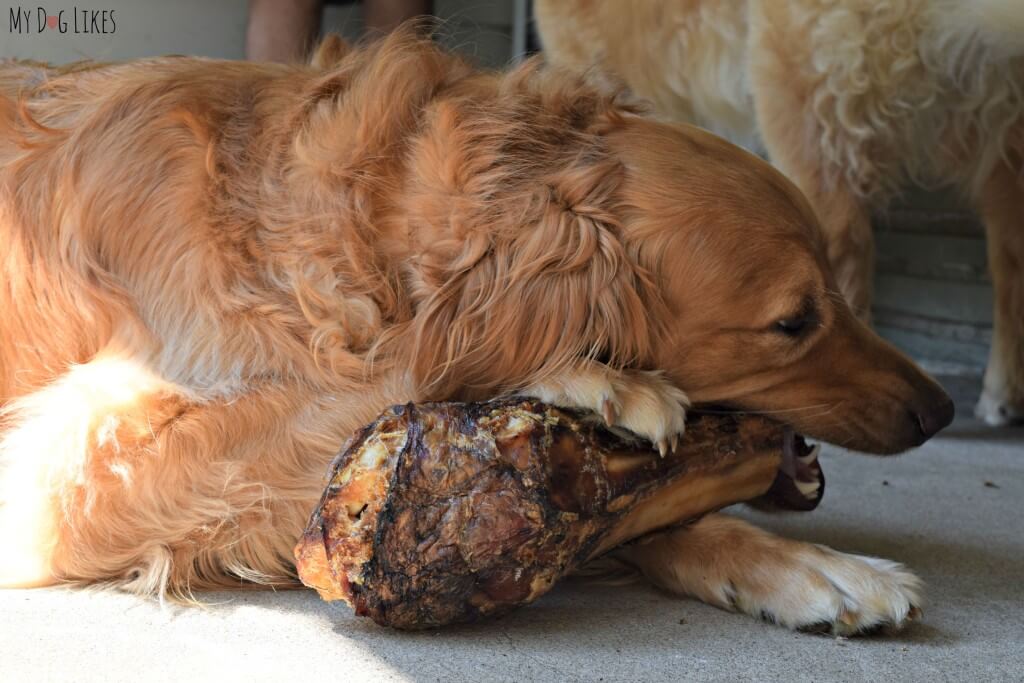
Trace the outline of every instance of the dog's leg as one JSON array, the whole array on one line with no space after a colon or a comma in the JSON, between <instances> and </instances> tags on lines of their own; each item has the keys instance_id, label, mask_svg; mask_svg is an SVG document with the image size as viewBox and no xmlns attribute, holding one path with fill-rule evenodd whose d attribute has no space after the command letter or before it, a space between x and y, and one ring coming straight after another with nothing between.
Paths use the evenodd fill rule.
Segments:
<instances>
[{"instance_id":1,"label":"dog's leg","mask_svg":"<svg viewBox=\"0 0 1024 683\"><path fill-rule=\"evenodd\" d=\"M841 553L826 547L778 537L742 521L714 513L687 527L654 535L616 551L617 557L636 567L656 585L671 592L694 597L724 609L741 612L795 629L827 629L842 636L885 626L900 628L917 615L921 604L920 581L899 564L882 559Z\"/></svg>"},{"instance_id":2,"label":"dog's leg","mask_svg":"<svg viewBox=\"0 0 1024 683\"><path fill-rule=\"evenodd\" d=\"M866 322L870 321L873 287L874 243L869 206L864 198L872 188L853 188L840 171L841 162L827 159L821 143L825 133L813 102L816 84L800 79L804 70L799 63L791 63L790 36L776 34L770 27L770 21L763 18L758 21L759 58L751 67L751 82L759 131L771 162L800 188L808 199L820 222L826 242L828 257L840 291L856 315ZM762 3L760 11L766 14L785 13L784 3Z\"/></svg>"},{"instance_id":3,"label":"dog's leg","mask_svg":"<svg viewBox=\"0 0 1024 683\"><path fill-rule=\"evenodd\" d=\"M977 416L992 425L1002 425L1024 421L1024 178L1022 169L1000 165L984 186L979 197L980 211L986 227L989 264L994 290L994 324L992 344L981 397L976 407Z\"/></svg>"},{"instance_id":4,"label":"dog's leg","mask_svg":"<svg viewBox=\"0 0 1024 683\"><path fill-rule=\"evenodd\" d=\"M16 400L5 406L0 441L0 587L48 585L59 579L53 567L62 527L74 514L73 499L85 495L82 509L91 508L89 480L103 474L114 476L122 459L108 458L105 474L90 453L110 449L120 451L120 444L110 440L121 426L118 416L126 407L162 392L164 386L157 378L125 362L99 360L74 368L44 389Z\"/></svg>"},{"instance_id":5,"label":"dog's leg","mask_svg":"<svg viewBox=\"0 0 1024 683\"><path fill-rule=\"evenodd\" d=\"M791 142L784 138L784 133L773 134L762 129L772 162L798 186L808 199L820 222L825 239L828 257L840 291L856 315L865 322L870 322L873 290L874 240L869 212L862 200L838 181L834 185L826 182L821 176L822 170L808 149L806 156L801 156L788 146Z\"/></svg>"},{"instance_id":6,"label":"dog's leg","mask_svg":"<svg viewBox=\"0 0 1024 683\"><path fill-rule=\"evenodd\" d=\"M684 429L688 401L684 393L658 373L633 370L615 370L596 362L588 361L571 370L525 389L522 393L559 406L592 410L603 416L608 425L627 429L651 441L664 453L674 448Z\"/></svg>"},{"instance_id":7,"label":"dog's leg","mask_svg":"<svg viewBox=\"0 0 1024 683\"><path fill-rule=\"evenodd\" d=\"M824 188L821 184L802 176L793 165L781 161L776 164L785 174L794 179L801 178L797 184L809 199L821 224L826 243L828 258L841 293L857 317L870 324L873 288L875 249L870 214L863 202L850 191L842 187Z\"/></svg>"},{"instance_id":8,"label":"dog's leg","mask_svg":"<svg viewBox=\"0 0 1024 683\"><path fill-rule=\"evenodd\" d=\"M187 594L193 588L239 584L242 579L274 584L292 580L291 549L321 491L324 468L351 428L375 415L375 390L364 391L358 399L367 407L351 412L351 420L335 420L336 414L350 414L342 398L321 396L307 389L272 383L228 400L202 401L153 375L139 362L103 358L75 367L51 385L11 404L0 446L0 586L44 585L64 580L82 582L112 580L135 592Z\"/></svg>"}]
</instances>

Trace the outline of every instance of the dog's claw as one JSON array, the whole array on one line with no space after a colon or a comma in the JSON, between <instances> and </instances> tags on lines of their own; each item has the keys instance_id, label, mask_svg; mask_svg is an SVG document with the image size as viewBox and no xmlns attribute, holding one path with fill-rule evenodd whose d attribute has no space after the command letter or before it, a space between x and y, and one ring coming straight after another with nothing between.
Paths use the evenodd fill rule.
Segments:
<instances>
[{"instance_id":1,"label":"dog's claw","mask_svg":"<svg viewBox=\"0 0 1024 683\"><path fill-rule=\"evenodd\" d=\"M838 630L842 633L848 633L856 631L859 619L857 614L845 611L837 617L837 621L841 626Z\"/></svg>"},{"instance_id":2,"label":"dog's claw","mask_svg":"<svg viewBox=\"0 0 1024 683\"><path fill-rule=\"evenodd\" d=\"M677 450L679 439L679 434L673 434L670 441L670 449L672 453L675 453Z\"/></svg>"},{"instance_id":3,"label":"dog's claw","mask_svg":"<svg viewBox=\"0 0 1024 683\"><path fill-rule=\"evenodd\" d=\"M616 423L617 417L617 412L613 403L609 398L605 398L602 403L602 415L607 426L612 426Z\"/></svg>"},{"instance_id":4,"label":"dog's claw","mask_svg":"<svg viewBox=\"0 0 1024 683\"><path fill-rule=\"evenodd\" d=\"M667 439L663 438L658 441L657 446L661 457L664 458L667 454L669 450L669 444Z\"/></svg>"}]
</instances>

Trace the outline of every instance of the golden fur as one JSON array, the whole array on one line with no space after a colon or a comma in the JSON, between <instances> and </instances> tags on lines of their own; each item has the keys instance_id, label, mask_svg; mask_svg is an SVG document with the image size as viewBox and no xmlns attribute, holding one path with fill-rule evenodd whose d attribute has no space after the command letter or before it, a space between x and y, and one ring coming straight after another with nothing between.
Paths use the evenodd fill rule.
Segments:
<instances>
[{"instance_id":1,"label":"golden fur","mask_svg":"<svg viewBox=\"0 0 1024 683\"><path fill-rule=\"evenodd\" d=\"M987 226L996 299L994 340L978 415L995 425L1024 418L1024 220L1024 13L1016 0L723 0L656 0L636 4L609 0L537 0L538 21L546 51L553 61L579 68L597 67L617 75L668 118L696 123L768 156L808 196L822 223L841 290L858 313L866 318L870 308L873 250L870 217L910 180L929 185L957 185L974 201Z\"/></svg>"},{"instance_id":2,"label":"golden fur","mask_svg":"<svg viewBox=\"0 0 1024 683\"><path fill-rule=\"evenodd\" d=\"M811 208L791 184L762 161L699 129L651 122L622 102L618 93L530 62L506 74L479 73L408 31L359 51L328 40L309 66L262 65L179 58L57 68L19 62L0 65L0 373L0 586L109 581L138 592L181 595L213 586L292 584L291 548L319 494L326 466L347 435L392 403L438 399L478 399L518 391L600 411L610 420L669 448L681 432L687 399L779 412L806 434L865 450L891 452L919 444L951 419L950 400L929 378L855 319L835 291ZM855 627L903 621L916 597L907 574L852 557L855 574L887 577L905 586L881 615L867 614ZM795 335L779 331L780 319L807 323Z\"/></svg>"}]
</instances>

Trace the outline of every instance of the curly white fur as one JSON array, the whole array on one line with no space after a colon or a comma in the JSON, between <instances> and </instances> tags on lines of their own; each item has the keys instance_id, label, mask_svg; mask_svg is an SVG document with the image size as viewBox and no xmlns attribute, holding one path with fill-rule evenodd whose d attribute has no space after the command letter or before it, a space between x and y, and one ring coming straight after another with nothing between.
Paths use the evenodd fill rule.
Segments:
<instances>
[{"instance_id":1,"label":"curly white fur","mask_svg":"<svg viewBox=\"0 0 1024 683\"><path fill-rule=\"evenodd\" d=\"M778 39L807 58L788 67L808 94L805 113L821 133L813 140L823 173L835 183L842 182L860 196L881 202L910 180L927 185L958 183L974 191L1008 148L1024 148L1024 140L1007 140L1013 125L1024 120L1024 8L1018 0L732 0L684 4L677 0L643 3L603 2L588 4L539 0L536 12L546 51L554 61L577 66L598 66L621 76L637 94L654 102L660 114L698 124L754 151L762 151L750 73L764 57L754 47L765 27L758 25L758 15L783 10L789 20L785 35Z\"/></svg>"},{"instance_id":2,"label":"curly white fur","mask_svg":"<svg viewBox=\"0 0 1024 683\"><path fill-rule=\"evenodd\" d=\"M995 14L981 11L983 5L997 9L1006 4L990 0L967 7L944 0L844 0L840 2L805 2L806 21L813 24L809 33L813 57L810 66L821 80L812 97L813 112L823 132L821 150L829 172L843 178L859 195L881 200L897 192L907 179L926 185L954 182L975 190L1007 149L1009 131L1024 115L1024 31L1015 46L1004 31L990 33Z\"/></svg>"}]
</instances>

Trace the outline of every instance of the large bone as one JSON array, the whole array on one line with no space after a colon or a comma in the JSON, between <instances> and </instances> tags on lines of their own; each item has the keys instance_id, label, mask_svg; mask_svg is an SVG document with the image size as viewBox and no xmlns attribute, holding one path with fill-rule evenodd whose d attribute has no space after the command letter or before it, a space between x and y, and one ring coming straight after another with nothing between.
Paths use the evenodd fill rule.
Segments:
<instances>
[{"instance_id":1,"label":"large bone","mask_svg":"<svg viewBox=\"0 0 1024 683\"><path fill-rule=\"evenodd\" d=\"M426 628L498 614L532 601L549 590L557 580L590 559L642 535L690 520L710 511L767 494L775 506L786 507L792 488L781 468L786 434L782 425L754 416L692 415L677 451L663 458L648 443L613 434L593 418L524 398L474 404L451 403L395 406L352 438L332 465L329 484L295 551L300 578L327 600L344 600L379 623L399 628Z\"/></svg>"}]
</instances>

